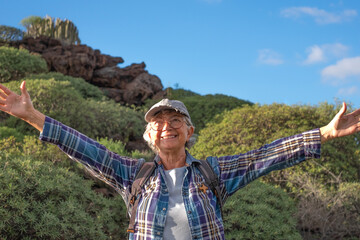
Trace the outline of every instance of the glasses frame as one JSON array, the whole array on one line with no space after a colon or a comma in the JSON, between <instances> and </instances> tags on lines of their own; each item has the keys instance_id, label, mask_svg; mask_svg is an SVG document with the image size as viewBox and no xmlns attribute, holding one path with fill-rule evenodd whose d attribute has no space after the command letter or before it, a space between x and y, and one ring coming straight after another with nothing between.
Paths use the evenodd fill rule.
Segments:
<instances>
[{"instance_id":1,"label":"glasses frame","mask_svg":"<svg viewBox=\"0 0 360 240\"><path fill-rule=\"evenodd\" d=\"M169 126L174 129L179 129L183 126L186 121L185 121L184 117L179 117L175 116L177 117L172 117L172 118L167 120L163 119L160 120L163 121L163 125L162 123L161 127L156 128L154 125L154 122L155 124L156 120L150 122L150 126L152 130L157 131L163 131L163 129L165 125L165 123L168 123L168 127ZM172 121L176 119L180 119L181 121L181 125L177 127L174 127Z\"/></svg>"}]
</instances>

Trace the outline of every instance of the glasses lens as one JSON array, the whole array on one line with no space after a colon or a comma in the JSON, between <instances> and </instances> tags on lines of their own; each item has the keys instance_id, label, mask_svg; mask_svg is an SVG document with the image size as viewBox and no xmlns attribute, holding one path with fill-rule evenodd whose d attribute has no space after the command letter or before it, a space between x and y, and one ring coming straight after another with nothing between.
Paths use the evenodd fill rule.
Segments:
<instances>
[{"instance_id":1,"label":"glasses lens","mask_svg":"<svg viewBox=\"0 0 360 240\"><path fill-rule=\"evenodd\" d=\"M177 129L182 127L183 123L183 120L180 118L174 118L168 121L160 120L156 120L152 122L151 123L151 128L156 131L161 131L163 128L165 124L165 122L167 122L171 128Z\"/></svg>"},{"instance_id":2,"label":"glasses lens","mask_svg":"<svg viewBox=\"0 0 360 240\"><path fill-rule=\"evenodd\" d=\"M171 127L176 129L181 127L183 123L183 121L179 118L175 118L171 120L170 121L170 125Z\"/></svg>"},{"instance_id":3,"label":"glasses lens","mask_svg":"<svg viewBox=\"0 0 360 240\"><path fill-rule=\"evenodd\" d=\"M152 129L156 131L160 130L164 124L164 122L160 120L157 120L150 123Z\"/></svg>"}]
</instances>

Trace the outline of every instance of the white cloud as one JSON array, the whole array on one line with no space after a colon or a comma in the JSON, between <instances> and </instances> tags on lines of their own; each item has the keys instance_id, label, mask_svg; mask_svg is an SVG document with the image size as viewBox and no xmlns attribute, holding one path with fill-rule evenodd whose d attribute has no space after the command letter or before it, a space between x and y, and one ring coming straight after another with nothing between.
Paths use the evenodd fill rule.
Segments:
<instances>
[{"instance_id":1,"label":"white cloud","mask_svg":"<svg viewBox=\"0 0 360 240\"><path fill-rule=\"evenodd\" d=\"M327 67L322 70L321 74L325 80L343 80L350 77L360 77L360 57L356 57L352 58L345 58L339 61L335 64Z\"/></svg>"},{"instance_id":2,"label":"white cloud","mask_svg":"<svg viewBox=\"0 0 360 240\"><path fill-rule=\"evenodd\" d=\"M259 52L258 61L263 64L272 65L278 65L283 64L283 61L280 54L270 49L261 49L263 50L259 50Z\"/></svg>"},{"instance_id":3,"label":"white cloud","mask_svg":"<svg viewBox=\"0 0 360 240\"><path fill-rule=\"evenodd\" d=\"M313 46L308 48L307 51L309 54L307 58L304 62L304 64L311 64L325 61L325 58L323 49L317 45L315 45Z\"/></svg>"},{"instance_id":4,"label":"white cloud","mask_svg":"<svg viewBox=\"0 0 360 240\"><path fill-rule=\"evenodd\" d=\"M352 86L354 87L344 88L339 89L337 95L344 96L349 96L354 95L358 93L358 88L356 86Z\"/></svg>"},{"instance_id":5,"label":"white cloud","mask_svg":"<svg viewBox=\"0 0 360 240\"><path fill-rule=\"evenodd\" d=\"M342 44L338 43L334 44L315 45L310 47L305 51L308 53L307 59L302 63L307 64L312 64L322 62L324 62L332 58L336 58L343 57L345 56L348 50L348 47Z\"/></svg>"},{"instance_id":6,"label":"white cloud","mask_svg":"<svg viewBox=\"0 0 360 240\"><path fill-rule=\"evenodd\" d=\"M313 17L316 23L320 24L324 24L339 23L348 20L358 15L356 10L345 10L339 13L332 13L325 10L320 9L312 7L290 7L292 8L288 8L281 11L282 16L289 18L299 18L303 16L308 16Z\"/></svg>"}]
</instances>

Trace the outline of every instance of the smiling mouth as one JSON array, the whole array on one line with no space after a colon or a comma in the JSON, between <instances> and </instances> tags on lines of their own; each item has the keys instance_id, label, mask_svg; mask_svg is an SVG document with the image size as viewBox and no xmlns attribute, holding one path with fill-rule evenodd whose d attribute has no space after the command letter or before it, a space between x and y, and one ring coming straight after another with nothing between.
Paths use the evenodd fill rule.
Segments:
<instances>
[{"instance_id":1,"label":"smiling mouth","mask_svg":"<svg viewBox=\"0 0 360 240\"><path fill-rule=\"evenodd\" d=\"M175 135L171 135L169 136L162 136L161 139L166 139L164 140L168 139L172 139L178 137Z\"/></svg>"}]
</instances>

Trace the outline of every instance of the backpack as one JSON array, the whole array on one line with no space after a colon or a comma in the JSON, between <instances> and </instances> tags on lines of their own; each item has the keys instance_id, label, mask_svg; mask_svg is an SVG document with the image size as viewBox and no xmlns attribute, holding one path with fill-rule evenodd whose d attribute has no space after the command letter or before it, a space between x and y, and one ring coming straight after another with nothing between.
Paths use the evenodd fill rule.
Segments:
<instances>
[{"instance_id":1,"label":"backpack","mask_svg":"<svg viewBox=\"0 0 360 240\"><path fill-rule=\"evenodd\" d=\"M129 226L127 230L128 233L134 233L135 231L134 227L135 223L135 218L136 212L140 198L141 190L152 174L156 167L155 162L145 162L140 168L136 176L132 185L128 203L127 208L128 214L131 206L132 208L129 222ZM201 160L196 166L199 170L203 176L205 180L205 184L210 188L215 195L220 206L221 214L223 214L222 211L223 204L222 199L220 195L220 184L219 179L217 175L214 171L209 162L205 160Z\"/></svg>"}]
</instances>

